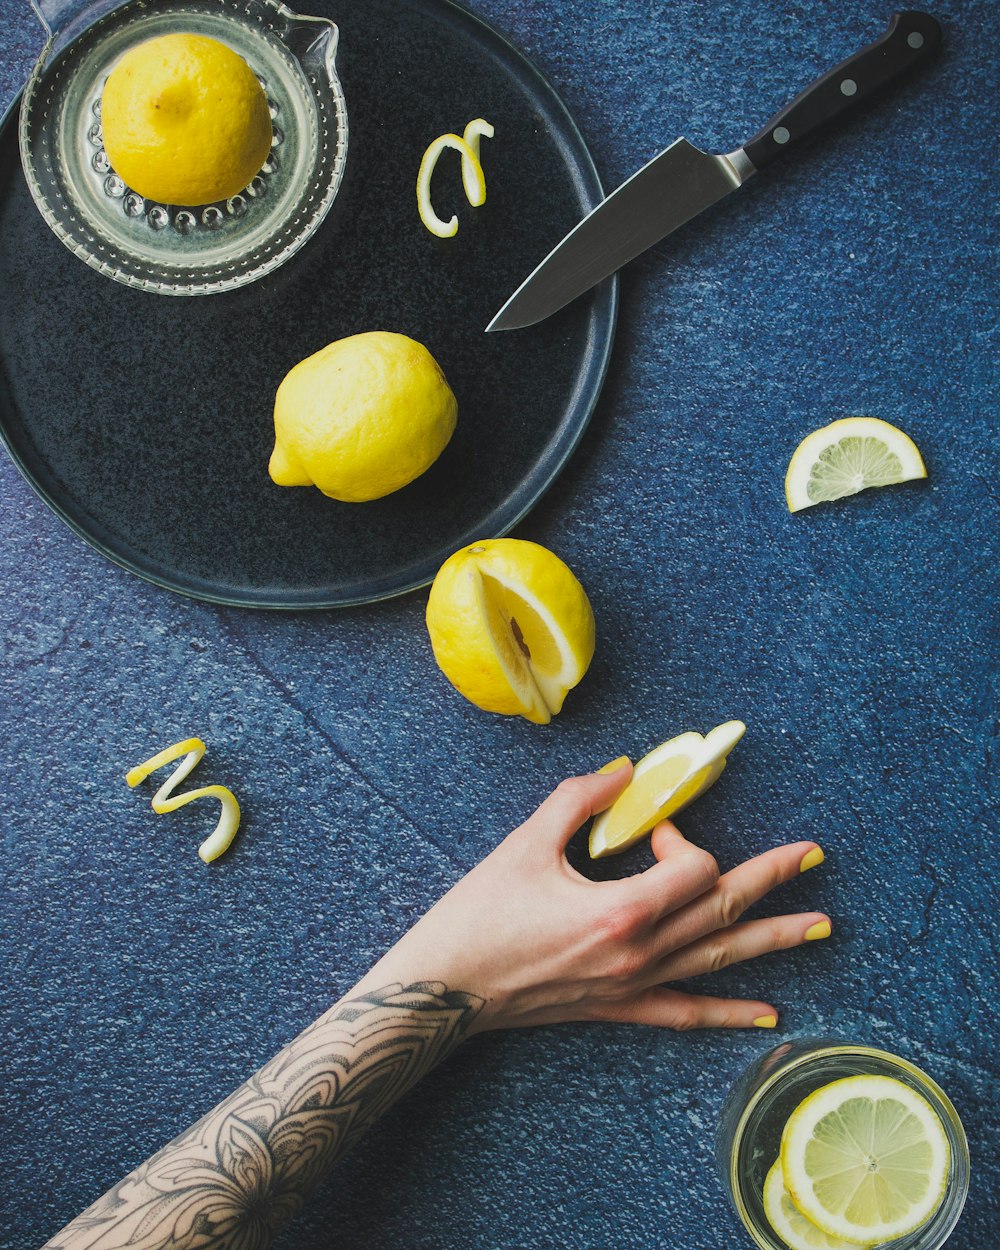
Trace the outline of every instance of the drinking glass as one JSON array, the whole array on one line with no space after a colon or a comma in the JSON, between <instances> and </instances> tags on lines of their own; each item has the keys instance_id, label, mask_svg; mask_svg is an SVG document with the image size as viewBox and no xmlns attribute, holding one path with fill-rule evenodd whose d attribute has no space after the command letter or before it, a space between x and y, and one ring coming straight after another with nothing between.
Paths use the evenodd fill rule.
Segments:
<instances>
[{"instance_id":1,"label":"drinking glass","mask_svg":"<svg viewBox=\"0 0 1000 1250\"><path fill-rule=\"evenodd\" d=\"M772 1229L763 1209L763 1184L769 1170L779 1155L782 1130L793 1110L810 1094L830 1082L849 1076L872 1074L894 1078L911 1087L929 1103L941 1122L950 1147L950 1165L944 1198L930 1221L903 1237L879 1244L885 1250L935 1250L943 1246L959 1219L968 1191L970 1166L967 1139L957 1112L945 1093L928 1075L902 1057L862 1044L829 1038L808 1037L784 1043L766 1053L745 1071L730 1091L723 1107L716 1143L717 1162L732 1204L755 1245L762 1250L787 1250L786 1244Z\"/></svg>"}]
</instances>

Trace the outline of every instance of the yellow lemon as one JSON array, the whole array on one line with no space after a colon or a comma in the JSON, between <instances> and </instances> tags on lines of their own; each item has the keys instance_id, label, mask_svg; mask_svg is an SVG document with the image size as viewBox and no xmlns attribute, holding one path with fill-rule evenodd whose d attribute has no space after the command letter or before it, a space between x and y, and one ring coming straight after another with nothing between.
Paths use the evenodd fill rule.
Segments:
<instances>
[{"instance_id":1,"label":"yellow lemon","mask_svg":"<svg viewBox=\"0 0 1000 1250\"><path fill-rule=\"evenodd\" d=\"M451 438L457 419L457 400L428 348L401 334L370 331L338 340L293 367L278 388L274 410L275 444L269 463L270 478L279 486L314 485L329 497L349 503L378 499L410 483L434 463Z\"/></svg>"},{"instance_id":2,"label":"yellow lemon","mask_svg":"<svg viewBox=\"0 0 1000 1250\"><path fill-rule=\"evenodd\" d=\"M541 545L522 540L501 539L476 542L452 555L440 569L431 588L426 618L435 658L448 680L468 699L481 709L506 715L520 715L536 723L546 723L561 710L566 694L582 679L592 659L595 643L595 625L592 609L582 585L563 561Z\"/></svg>"},{"instance_id":3,"label":"yellow lemon","mask_svg":"<svg viewBox=\"0 0 1000 1250\"><path fill-rule=\"evenodd\" d=\"M794 1205L809 1221L833 1237L864 1246L900 1239L929 1221L944 1198L950 1167L950 1146L938 1114L920 1093L893 1077L863 1074L832 1081L805 1098L789 1117L782 1134L780 1160L784 1186Z\"/></svg>"},{"instance_id":4,"label":"yellow lemon","mask_svg":"<svg viewBox=\"0 0 1000 1250\"><path fill-rule=\"evenodd\" d=\"M247 63L225 44L204 36L178 32L151 39L128 50L115 65L105 85L102 98L103 141L111 166L124 182L142 196L168 204L199 205L231 197L246 187L258 172L268 155L273 134L266 95Z\"/></svg>"},{"instance_id":5,"label":"yellow lemon","mask_svg":"<svg viewBox=\"0 0 1000 1250\"><path fill-rule=\"evenodd\" d=\"M678 812L710 788L724 770L729 753L746 731L744 722L727 721L704 736L695 732L684 733L663 743L645 756L636 764L629 784L612 806L597 816L592 827L589 842L590 856L596 858L622 852L647 834L661 821Z\"/></svg>"},{"instance_id":6,"label":"yellow lemon","mask_svg":"<svg viewBox=\"0 0 1000 1250\"><path fill-rule=\"evenodd\" d=\"M829 1235L810 1222L795 1206L785 1188L780 1158L772 1166L764 1182L763 1195L764 1211L773 1229L790 1250L856 1250L854 1243Z\"/></svg>"}]
</instances>

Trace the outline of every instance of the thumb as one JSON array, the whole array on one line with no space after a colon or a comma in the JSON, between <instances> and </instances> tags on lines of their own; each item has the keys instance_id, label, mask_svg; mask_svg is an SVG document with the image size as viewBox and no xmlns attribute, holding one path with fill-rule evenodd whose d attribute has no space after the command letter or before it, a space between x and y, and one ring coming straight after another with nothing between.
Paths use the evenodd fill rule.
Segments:
<instances>
[{"instance_id":1,"label":"thumb","mask_svg":"<svg viewBox=\"0 0 1000 1250\"><path fill-rule=\"evenodd\" d=\"M651 847L656 860L662 861L671 857L681 850L689 849L689 844L679 829L669 820L661 820L654 828L651 837Z\"/></svg>"},{"instance_id":2,"label":"thumb","mask_svg":"<svg viewBox=\"0 0 1000 1250\"><path fill-rule=\"evenodd\" d=\"M626 756L604 767L612 769L569 778L560 783L521 827L536 844L542 843L561 854L574 835L586 821L612 804L625 788L632 775L632 765Z\"/></svg>"}]
</instances>

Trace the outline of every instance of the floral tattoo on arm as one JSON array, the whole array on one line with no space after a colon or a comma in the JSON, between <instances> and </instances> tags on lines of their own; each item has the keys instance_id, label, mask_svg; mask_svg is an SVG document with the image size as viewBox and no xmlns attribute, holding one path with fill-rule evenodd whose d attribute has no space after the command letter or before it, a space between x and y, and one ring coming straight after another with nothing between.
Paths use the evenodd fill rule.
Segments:
<instances>
[{"instance_id":1,"label":"floral tattoo on arm","mask_svg":"<svg viewBox=\"0 0 1000 1250\"><path fill-rule=\"evenodd\" d=\"M311 1189L402 1096L459 1044L483 1004L481 999L436 982L418 982L405 987L398 983L343 1001L322 1016L218 1107L129 1175L48 1243L45 1250L265 1250L278 1230L298 1212Z\"/></svg>"}]
</instances>

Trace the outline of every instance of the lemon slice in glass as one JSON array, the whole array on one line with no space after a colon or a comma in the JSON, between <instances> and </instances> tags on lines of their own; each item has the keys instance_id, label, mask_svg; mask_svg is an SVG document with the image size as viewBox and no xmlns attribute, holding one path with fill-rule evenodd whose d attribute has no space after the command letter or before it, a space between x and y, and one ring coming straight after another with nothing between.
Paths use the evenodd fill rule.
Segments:
<instances>
[{"instance_id":1,"label":"lemon slice in glass","mask_svg":"<svg viewBox=\"0 0 1000 1250\"><path fill-rule=\"evenodd\" d=\"M807 1097L788 1118L781 1139L781 1167L785 1186L796 1208L811 1222L829 1234L860 1246L901 1238L929 1221L944 1198L950 1163L949 1142L939 1118L927 1100L909 1086L893 1078L879 1075L858 1075L831 1082Z\"/></svg>"},{"instance_id":2,"label":"lemon slice in glass","mask_svg":"<svg viewBox=\"0 0 1000 1250\"><path fill-rule=\"evenodd\" d=\"M590 833L589 848L591 857L596 858L624 851L651 831L658 822L676 813L707 790L723 772L729 753L745 732L745 725L739 721L728 721L704 736L694 732L684 733L661 744L636 764L631 781L612 806L596 817Z\"/></svg>"},{"instance_id":3,"label":"lemon slice in glass","mask_svg":"<svg viewBox=\"0 0 1000 1250\"><path fill-rule=\"evenodd\" d=\"M786 1244L790 1250L856 1250L855 1244L829 1235L813 1224L795 1207L784 1185L780 1159L775 1161L766 1178L763 1189L763 1204L765 1213L774 1231Z\"/></svg>"},{"instance_id":4,"label":"lemon slice in glass","mask_svg":"<svg viewBox=\"0 0 1000 1250\"><path fill-rule=\"evenodd\" d=\"M785 480L786 500L790 511L794 512L821 502L836 500L871 487L884 486L927 477L927 472L918 448L906 434L888 422L872 417L853 417L839 420L810 434L799 444L790 461Z\"/></svg>"}]
</instances>

